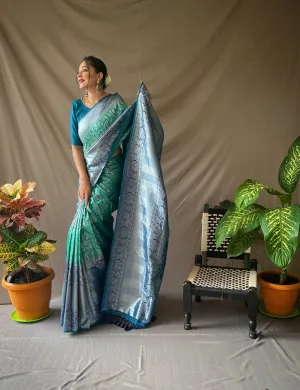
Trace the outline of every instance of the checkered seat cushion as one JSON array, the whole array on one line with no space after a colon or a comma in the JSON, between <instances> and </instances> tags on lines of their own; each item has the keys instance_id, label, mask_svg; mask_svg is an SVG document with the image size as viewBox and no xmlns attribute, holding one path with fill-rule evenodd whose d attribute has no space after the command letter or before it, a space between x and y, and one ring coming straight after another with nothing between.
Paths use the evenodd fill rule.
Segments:
<instances>
[{"instance_id":1,"label":"checkered seat cushion","mask_svg":"<svg viewBox=\"0 0 300 390\"><path fill-rule=\"evenodd\" d=\"M242 292L244 291L247 292L250 287L257 288L257 274L255 270L249 270L232 268L210 267L202 267L197 265L193 267L187 280L191 282L193 286L216 289L225 290L234 290Z\"/></svg>"}]
</instances>

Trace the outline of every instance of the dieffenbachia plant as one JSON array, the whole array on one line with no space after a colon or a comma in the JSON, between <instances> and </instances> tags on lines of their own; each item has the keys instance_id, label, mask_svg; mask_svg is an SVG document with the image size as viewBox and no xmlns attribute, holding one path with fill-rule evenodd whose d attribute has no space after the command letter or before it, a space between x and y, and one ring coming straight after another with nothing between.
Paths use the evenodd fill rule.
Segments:
<instances>
[{"instance_id":1,"label":"dieffenbachia plant","mask_svg":"<svg viewBox=\"0 0 300 390\"><path fill-rule=\"evenodd\" d=\"M42 210L45 205L45 201L32 199L29 195L34 189L36 182L30 182L22 184L22 180L18 180L15 184L6 184L0 188L0 261L6 264L6 269L9 273L24 269L28 281L29 269L35 272L41 272L42 268L38 264L41 262L48 260L49 255L55 251L55 241L47 239L47 233L36 230L33 225L26 222L29 219L34 218L38 219Z\"/></svg>"},{"instance_id":2,"label":"dieffenbachia plant","mask_svg":"<svg viewBox=\"0 0 300 390\"><path fill-rule=\"evenodd\" d=\"M279 169L278 176L278 181L281 188L284 192L276 190L254 180L249 179L239 186L235 195L235 202L218 224L216 231L216 246L219 247L227 237L231 239L230 240L227 252L228 257L235 257L245 252L257 238L264 237L267 254L273 263L281 269L280 284L285 282L287 268L295 253L298 246L298 238L300 223L300 206L297 204L292 204L292 195L295 191L300 177L300 137L298 137L291 146ZM280 207L274 208L267 208L255 203L263 189L269 194L278 197L280 203Z\"/></svg>"}]
</instances>

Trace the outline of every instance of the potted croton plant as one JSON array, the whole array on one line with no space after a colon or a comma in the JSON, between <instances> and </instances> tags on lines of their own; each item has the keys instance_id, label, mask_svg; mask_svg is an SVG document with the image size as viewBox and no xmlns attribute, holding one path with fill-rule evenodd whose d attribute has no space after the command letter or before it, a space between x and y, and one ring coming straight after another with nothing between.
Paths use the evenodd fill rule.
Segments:
<instances>
[{"instance_id":1,"label":"potted croton plant","mask_svg":"<svg viewBox=\"0 0 300 390\"><path fill-rule=\"evenodd\" d=\"M281 317L286 317L291 315L300 287L300 276L286 271L292 260L298 246L298 239L300 223L300 205L292 203L292 196L296 189L300 175L300 137L298 137L291 146L279 169L278 176L278 181L282 191L276 190L254 180L249 179L239 186L235 195L235 202L218 224L216 231L216 243L217 247L221 245L225 238L230 238L227 253L228 257L235 257L246 251L255 240L264 237L267 255L278 269L262 272L258 276L258 281L261 287L261 292L264 303L264 310L271 315ZM266 208L259 204L255 203L262 190L278 198L278 207L272 208Z\"/></svg>"},{"instance_id":2,"label":"potted croton plant","mask_svg":"<svg viewBox=\"0 0 300 390\"><path fill-rule=\"evenodd\" d=\"M45 205L45 201L41 200L36 200L29 196L34 189L36 184L35 182L30 182L23 184L20 179L14 184L6 184L0 187L0 261L5 264L7 273L2 280L2 286L7 289L12 303L16 310L12 315L14 320L22 322L36 321L45 317L50 313L49 304L51 296L52 281L55 275L53 269L49 267L42 267L40 263L48 260L49 256L55 249L55 241L48 239L45 232L36 230L33 224L28 222L33 218L38 219L42 210Z\"/></svg>"}]
</instances>

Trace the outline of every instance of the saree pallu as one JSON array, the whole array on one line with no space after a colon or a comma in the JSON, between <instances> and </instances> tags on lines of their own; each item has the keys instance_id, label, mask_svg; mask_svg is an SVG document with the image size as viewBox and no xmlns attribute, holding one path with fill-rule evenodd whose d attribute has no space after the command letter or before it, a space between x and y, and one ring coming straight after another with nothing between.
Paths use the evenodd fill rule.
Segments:
<instances>
[{"instance_id":1,"label":"saree pallu","mask_svg":"<svg viewBox=\"0 0 300 390\"><path fill-rule=\"evenodd\" d=\"M127 330L146 327L152 320L164 272L168 245L169 231L166 193L160 164L164 135L162 127L150 102L149 93L142 83L135 103L127 107L119 95L110 95L99 101L79 123L79 135L82 140L85 161L92 188L91 196L87 208L83 202L79 202L75 216L68 232L66 254L66 264L62 300L61 324L65 332L76 332L100 323L114 323ZM122 143L124 152L113 156ZM112 213L117 210L115 229Z\"/></svg>"}]
</instances>

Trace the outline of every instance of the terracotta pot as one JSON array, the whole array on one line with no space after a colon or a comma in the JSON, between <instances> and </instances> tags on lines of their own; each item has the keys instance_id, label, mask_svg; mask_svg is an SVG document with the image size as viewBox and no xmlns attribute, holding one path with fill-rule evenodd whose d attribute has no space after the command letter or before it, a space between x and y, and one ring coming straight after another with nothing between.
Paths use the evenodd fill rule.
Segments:
<instances>
[{"instance_id":1,"label":"terracotta pot","mask_svg":"<svg viewBox=\"0 0 300 390\"><path fill-rule=\"evenodd\" d=\"M32 283L24 284L15 284L6 282L6 275L2 280L2 286L7 289L12 303L17 312L19 319L26 321L35 320L46 316L50 311L49 305L51 297L52 281L55 276L54 270L49 267L43 267L44 271L49 274L46 278Z\"/></svg>"},{"instance_id":2,"label":"terracotta pot","mask_svg":"<svg viewBox=\"0 0 300 390\"><path fill-rule=\"evenodd\" d=\"M264 303L265 309L270 315L279 316L287 316L291 314L294 306L295 305L300 287L300 278L298 275L288 272L287 275L298 280L298 283L287 285L274 284L266 281L262 279L262 275L280 274L280 270L271 270L259 273L258 278L258 282L261 287L261 293Z\"/></svg>"}]
</instances>

